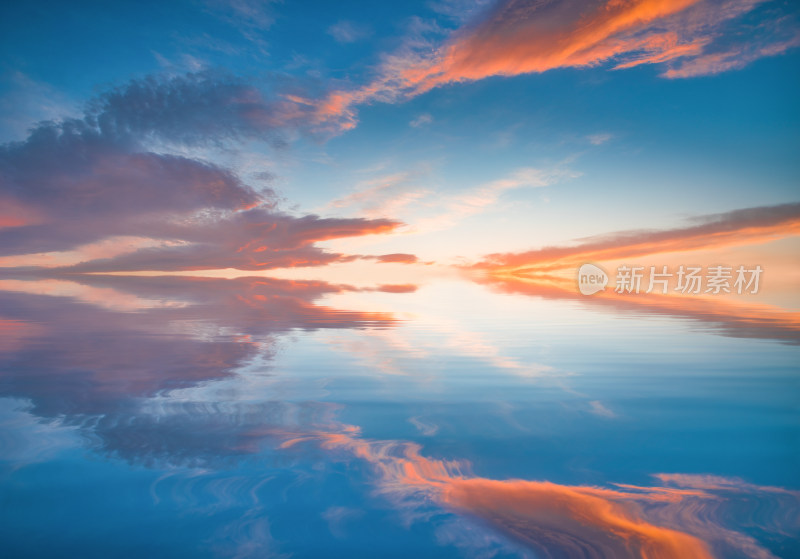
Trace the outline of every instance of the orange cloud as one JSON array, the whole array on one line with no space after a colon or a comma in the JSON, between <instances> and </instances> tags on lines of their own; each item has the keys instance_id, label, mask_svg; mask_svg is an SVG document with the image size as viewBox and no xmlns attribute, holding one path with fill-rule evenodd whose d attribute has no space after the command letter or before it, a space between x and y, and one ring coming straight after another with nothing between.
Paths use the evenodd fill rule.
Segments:
<instances>
[{"instance_id":1,"label":"orange cloud","mask_svg":"<svg viewBox=\"0 0 800 559\"><path fill-rule=\"evenodd\" d=\"M722 248L763 244L782 238L796 239L800 231L800 203L774 206L744 209L716 215L703 216L693 220L694 224L685 227L663 230L627 231L592 237L574 246L547 247L526 252L493 254L468 269L475 281L491 286L503 292L558 299L574 299L586 304L604 306L624 311L642 312L695 320L727 336L772 339L795 344L800 342L800 314L778 306L713 297L664 295L655 293L640 293L633 297L607 289L588 298L579 294L573 273L585 262L611 263L654 255L679 254L695 251L717 251ZM779 265L793 266L784 256L775 261Z\"/></svg>"},{"instance_id":2,"label":"orange cloud","mask_svg":"<svg viewBox=\"0 0 800 559\"><path fill-rule=\"evenodd\" d=\"M374 260L380 263L392 263L413 264L418 262L419 260L416 255L404 253L392 253L390 254L378 255L374 256L370 255L361 257L363 258L361 259Z\"/></svg>"},{"instance_id":3,"label":"orange cloud","mask_svg":"<svg viewBox=\"0 0 800 559\"><path fill-rule=\"evenodd\" d=\"M544 482L518 480L500 481L477 478L455 480L447 486L442 495L443 503L488 519L531 547L544 553L558 549L565 557L595 556L599 557L664 559L677 558L709 559L713 556L705 542L695 536L648 522L644 517L643 511L635 504L635 499L646 501L680 500L680 495L664 494L656 491L635 496L618 491L588 487L573 487Z\"/></svg>"},{"instance_id":4,"label":"orange cloud","mask_svg":"<svg viewBox=\"0 0 800 559\"><path fill-rule=\"evenodd\" d=\"M800 202L768 207L751 208L698 218L699 224L681 228L656 231L628 231L590 238L575 246L549 247L521 253L492 254L473 267L490 271L496 274L507 273L511 274L544 273L573 268L587 261L606 261L673 252L680 252L768 242L777 239L800 234Z\"/></svg>"},{"instance_id":5,"label":"orange cloud","mask_svg":"<svg viewBox=\"0 0 800 559\"><path fill-rule=\"evenodd\" d=\"M496 480L471 475L466 462L430 459L421 454L419 445L389 441L373 441L360 438L358 428L351 425L332 426L336 432L286 433L280 448L287 449L304 442L316 442L329 451L342 451L371 465L376 473L380 492L413 506L415 497L420 502L434 502L456 513L479 518L490 526L543 556L573 557L675 559L712 559L718 550L763 559L774 557L753 538L724 526L731 516L725 511L734 502L732 494L741 494L747 500L762 529L780 532L791 519L778 513L769 518L760 517L759 507L773 507L779 511L790 511L797 505L798 494L781 488L761 487L734 479L715 477L708 483L705 476L662 474L654 477L666 485L650 487L619 485L615 488L563 485L549 482L514 479Z\"/></svg>"},{"instance_id":6,"label":"orange cloud","mask_svg":"<svg viewBox=\"0 0 800 559\"><path fill-rule=\"evenodd\" d=\"M713 74L743 66L758 58L779 54L798 45L798 36L783 16L772 14L765 24L770 29L743 42L735 31L728 33L733 21L757 7L765 0L613 0L542 2L526 0L506 0L498 3L478 20L456 31L441 45L416 37L399 53L386 57L376 79L358 89L333 91L320 102L296 101L316 106L317 125L332 125L340 130L352 129L356 123L355 106L372 101L392 101L417 95L446 84L480 80L494 76L514 76L570 67L590 67L616 60L616 70L644 64L673 63L662 75L671 78Z\"/></svg>"},{"instance_id":7,"label":"orange cloud","mask_svg":"<svg viewBox=\"0 0 800 559\"><path fill-rule=\"evenodd\" d=\"M475 30L458 36L445 47L443 57L426 69L408 70L406 78L415 84L416 91L425 91L442 84L460 81L475 80L498 75L508 76L545 71L561 67L594 65L623 53L645 50L662 55L673 48L678 38L673 34L657 33L641 39L627 32L645 32L652 23L699 3L700 0L642 0L626 1L613 0L599 3L579 12L572 2L564 2L546 9L535 3L514 1L506 2Z\"/></svg>"}]
</instances>

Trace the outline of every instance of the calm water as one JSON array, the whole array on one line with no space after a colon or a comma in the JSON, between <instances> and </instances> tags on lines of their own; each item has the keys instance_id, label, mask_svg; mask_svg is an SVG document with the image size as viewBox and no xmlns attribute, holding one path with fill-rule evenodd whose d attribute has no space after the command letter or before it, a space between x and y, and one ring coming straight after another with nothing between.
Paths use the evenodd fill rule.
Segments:
<instances>
[{"instance_id":1,"label":"calm water","mask_svg":"<svg viewBox=\"0 0 800 559\"><path fill-rule=\"evenodd\" d=\"M751 557L799 557L798 332L795 323L695 307L681 308L572 297L531 287L447 278L418 287L359 290L322 283L265 279L96 278L0 281L0 471L2 503L0 529L4 557Z\"/></svg>"}]
</instances>

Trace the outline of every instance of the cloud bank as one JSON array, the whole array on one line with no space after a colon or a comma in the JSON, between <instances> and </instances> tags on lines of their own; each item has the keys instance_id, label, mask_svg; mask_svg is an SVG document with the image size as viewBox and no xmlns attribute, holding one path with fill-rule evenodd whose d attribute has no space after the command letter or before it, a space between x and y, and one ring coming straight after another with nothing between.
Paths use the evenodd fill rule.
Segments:
<instances>
[{"instance_id":1,"label":"cloud bank","mask_svg":"<svg viewBox=\"0 0 800 559\"><path fill-rule=\"evenodd\" d=\"M24 141L0 145L0 256L21 256L5 265L25 265L25 255L64 251L118 237L142 238L144 247L127 254L77 265L74 271L189 270L232 267L247 269L324 264L344 257L313 246L315 242L334 238L388 232L400 224L388 219L322 219L313 215L296 217L277 210L275 193L268 189L256 189L242 182L233 171L195 157L162 152L163 145L176 144L189 147L257 139L273 142L294 117L289 103L267 101L259 91L234 78L205 73L169 78L151 77L133 81L99 95L89 103L83 117L39 123Z\"/></svg>"}]
</instances>

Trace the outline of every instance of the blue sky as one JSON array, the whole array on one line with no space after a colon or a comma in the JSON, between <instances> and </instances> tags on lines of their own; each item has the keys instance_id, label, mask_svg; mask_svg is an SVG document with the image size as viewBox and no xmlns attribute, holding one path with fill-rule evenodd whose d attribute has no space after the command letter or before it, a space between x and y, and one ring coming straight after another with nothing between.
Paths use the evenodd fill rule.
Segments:
<instances>
[{"instance_id":1,"label":"blue sky","mask_svg":"<svg viewBox=\"0 0 800 559\"><path fill-rule=\"evenodd\" d=\"M389 3L268 2L223 0L206 2L118 3L24 3L4 6L0 34L4 55L0 69L2 140L25 143L31 126L44 119L58 135L65 119L85 119L115 91L120 99L106 111L131 126L146 103L150 121L130 133L130 152L178 156L219 167L256 192L276 211L300 218L312 214L333 218L386 219L402 223L389 234L373 235L371 230L313 241L324 250L410 253L440 262L476 261L490 252L526 250L620 230L679 227L689 217L796 202L798 167L798 14L791 2L743 0L682 0L662 6L645 0L625 3L563 2L546 8L522 1L490 2L445 1ZM16 214L41 214L42 196L17 200L14 184L4 187ZM97 231L55 251L82 249L86 243L118 238L121 231ZM222 113L232 102L235 112L243 94L254 100L255 112ZM187 242L163 233L152 242ZM128 226L125 236L149 237ZM17 265L27 249L12 250ZM147 95L131 90L146 82ZM537 181L514 179L535 173ZM8 165L22 155L9 153ZM347 99L331 109L335 97Z\"/></svg>"}]
</instances>

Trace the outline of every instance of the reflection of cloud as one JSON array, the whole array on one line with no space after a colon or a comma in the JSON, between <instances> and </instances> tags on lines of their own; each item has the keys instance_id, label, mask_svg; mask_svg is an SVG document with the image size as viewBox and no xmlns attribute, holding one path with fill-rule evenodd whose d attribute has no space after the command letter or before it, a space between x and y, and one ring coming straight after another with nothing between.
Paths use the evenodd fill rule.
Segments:
<instances>
[{"instance_id":1,"label":"reflection of cloud","mask_svg":"<svg viewBox=\"0 0 800 559\"><path fill-rule=\"evenodd\" d=\"M613 418L617 415L611 410L606 407L601 401L596 400L589 403L591 413L599 416L609 418Z\"/></svg>"},{"instance_id":2,"label":"reflection of cloud","mask_svg":"<svg viewBox=\"0 0 800 559\"><path fill-rule=\"evenodd\" d=\"M227 377L238 367L260 354L271 354L275 335L295 329L350 328L393 325L395 319L387 313L345 311L315 304L319 297L348 288L317 282L302 282L252 278L229 280L170 277L143 278L90 276L81 278L81 284L59 281L9 281L2 285L17 292L0 292L0 308L5 309L2 324L22 333L0 347L4 356L0 368L0 388L3 394L31 399L37 412L44 415L106 413L163 390L192 386L200 382Z\"/></svg>"},{"instance_id":3,"label":"reflection of cloud","mask_svg":"<svg viewBox=\"0 0 800 559\"><path fill-rule=\"evenodd\" d=\"M800 344L800 314L768 305L740 303L717 298L709 298L641 293L633 297L607 290L588 297L579 293L574 281L556 277L529 277L510 275L478 274L473 279L506 293L521 294L538 297L558 299L573 299L587 305L612 308L618 310L661 315L694 320L713 330L731 337L773 339L793 344Z\"/></svg>"},{"instance_id":4,"label":"reflection of cloud","mask_svg":"<svg viewBox=\"0 0 800 559\"><path fill-rule=\"evenodd\" d=\"M732 521L728 512L736 510L740 525L755 522L762 531L788 538L797 530L796 508L800 500L796 493L788 492L776 500L774 490L730 480L723 490L708 484L701 489L678 487L680 476L660 476L672 486L639 487L622 485L619 489L584 486L570 486L540 481L514 480L494 480L470 475L466 463L425 458L416 444L366 440L359 437L357 428L345 425L333 432L287 433L282 448L291 448L306 441L314 441L330 451L342 451L373 466L381 493L398 500L398 506L418 507L431 500L457 513L479 518L490 526L544 556L572 557L682 559L711 559L718 552L762 559L775 557L754 538L726 527ZM730 486L747 498L738 501L730 496ZM763 515L761 510L777 510L779 514Z\"/></svg>"},{"instance_id":5,"label":"reflection of cloud","mask_svg":"<svg viewBox=\"0 0 800 559\"><path fill-rule=\"evenodd\" d=\"M385 284L377 287L376 290L387 293L412 293L418 290L418 286L414 284Z\"/></svg>"},{"instance_id":6,"label":"reflection of cloud","mask_svg":"<svg viewBox=\"0 0 800 559\"><path fill-rule=\"evenodd\" d=\"M435 435L439 430L439 426L434 424L423 421L420 417L416 416L414 417L410 417L408 420L422 435L427 437Z\"/></svg>"},{"instance_id":7,"label":"reflection of cloud","mask_svg":"<svg viewBox=\"0 0 800 559\"><path fill-rule=\"evenodd\" d=\"M44 420L29 412L29 403L9 398L0 397L0 451L0 470L10 467L15 468L37 462L44 462L50 459L61 450L78 445L78 439L75 435L76 428L63 425L63 421L59 419Z\"/></svg>"},{"instance_id":8,"label":"reflection of cloud","mask_svg":"<svg viewBox=\"0 0 800 559\"><path fill-rule=\"evenodd\" d=\"M329 341L332 347L345 352L356 358L358 362L367 368L371 374L378 373L388 375L408 375L410 369L402 360L410 358L421 359L427 357L428 353L423 349L410 343L402 337L394 330L370 330L361 332L357 338L338 336Z\"/></svg>"},{"instance_id":9,"label":"reflection of cloud","mask_svg":"<svg viewBox=\"0 0 800 559\"><path fill-rule=\"evenodd\" d=\"M122 311L92 301L98 292L85 292L81 303L71 293L34 286L25 293L0 293L0 305L12 328L19 322L37 326L3 352L0 368L0 389L4 395L30 400L37 417L56 417L87 432L99 450L140 465L207 468L194 478L177 482L170 497L185 509L198 502L200 492L219 506L230 506L265 480L218 478L207 469L232 464L253 453L271 453L289 458L307 442L317 443L332 455L361 460L372 469L379 492L399 508L412 512L433 506L479 521L480 525L544 556L585 557L701 558L733 551L748 557L772 557L756 539L729 527L755 526L769 537L789 539L796 531L797 494L778 488L765 488L724 477L660 475L656 487L618 485L615 489L525 480L496 480L474 475L466 462L428 458L416 444L363 439L356 427L336 422L336 404L326 403L202 398L202 390L184 390L234 374L235 369L274 349L276 336L294 329L384 327L366 331L384 344L425 356L425 350L392 335L393 318L387 314L336 310L315 304L321 296L349 288L318 282L281 281L265 278L230 280L169 277L86 277L83 284L111 298L123 293L133 295ZM271 542L262 507L255 501L252 514L242 515L223 536L243 551L264 552L255 544ZM519 366L506 361L491 347L470 335L452 335L445 344L516 371ZM333 507L324 515L334 534L346 534L350 511ZM436 427L415 417L410 420L425 434L435 433Z\"/></svg>"},{"instance_id":10,"label":"reflection of cloud","mask_svg":"<svg viewBox=\"0 0 800 559\"><path fill-rule=\"evenodd\" d=\"M339 539L343 539L347 537L347 529L346 524L353 519L363 516L363 511L347 507L337 506L330 507L323 512L322 516L327 522L332 535Z\"/></svg>"}]
</instances>

